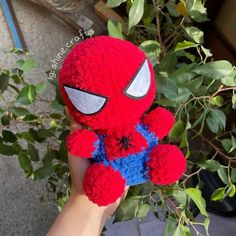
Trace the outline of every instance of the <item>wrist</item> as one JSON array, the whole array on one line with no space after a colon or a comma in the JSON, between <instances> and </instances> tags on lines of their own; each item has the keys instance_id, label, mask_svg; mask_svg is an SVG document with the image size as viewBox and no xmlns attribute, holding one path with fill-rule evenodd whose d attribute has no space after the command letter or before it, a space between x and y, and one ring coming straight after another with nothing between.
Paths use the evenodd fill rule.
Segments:
<instances>
[{"instance_id":1,"label":"wrist","mask_svg":"<svg viewBox=\"0 0 236 236\"><path fill-rule=\"evenodd\" d=\"M83 214L87 219L88 224L97 225L98 221L100 223L99 227L100 233L107 220L109 217L109 216L107 212L107 207L99 206L91 201L90 201L86 195L80 193L80 194L72 193L68 202L82 212L83 212Z\"/></svg>"}]
</instances>

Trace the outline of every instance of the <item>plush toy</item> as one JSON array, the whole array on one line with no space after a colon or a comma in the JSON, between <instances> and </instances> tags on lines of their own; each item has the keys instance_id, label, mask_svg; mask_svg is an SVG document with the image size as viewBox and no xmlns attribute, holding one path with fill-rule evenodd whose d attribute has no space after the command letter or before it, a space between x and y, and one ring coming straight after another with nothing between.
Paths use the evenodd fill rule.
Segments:
<instances>
[{"instance_id":1,"label":"plush toy","mask_svg":"<svg viewBox=\"0 0 236 236\"><path fill-rule=\"evenodd\" d=\"M149 180L156 184L161 185L171 184L178 180L186 169L186 161L182 153L175 145L165 144L158 144L169 132L174 123L174 116L166 109L159 107L145 114L151 105L155 97L156 87L153 68L144 52L130 42L107 36L98 36L84 41L74 47L66 58L62 67L59 78L60 92L70 113L75 121L89 128L79 129L67 137L67 148L70 153L80 158L91 158L92 164L87 170L83 182L84 191L90 200L99 205L104 206L114 202L123 194L125 186L131 186L143 183Z\"/></svg>"}]
</instances>

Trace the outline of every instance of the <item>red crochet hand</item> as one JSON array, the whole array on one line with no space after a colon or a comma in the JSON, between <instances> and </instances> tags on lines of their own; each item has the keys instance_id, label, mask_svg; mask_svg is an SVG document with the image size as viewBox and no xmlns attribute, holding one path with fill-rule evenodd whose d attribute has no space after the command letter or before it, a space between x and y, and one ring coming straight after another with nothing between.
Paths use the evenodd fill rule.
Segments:
<instances>
[{"instance_id":1,"label":"red crochet hand","mask_svg":"<svg viewBox=\"0 0 236 236\"><path fill-rule=\"evenodd\" d=\"M67 148L68 150L71 155L74 155L78 157L87 158L92 158L94 152L96 148L95 146L95 142L98 141L98 138L94 131L84 129L80 129L70 134L67 138L67 144L66 142Z\"/></svg>"},{"instance_id":2,"label":"red crochet hand","mask_svg":"<svg viewBox=\"0 0 236 236\"><path fill-rule=\"evenodd\" d=\"M143 118L143 123L149 127L150 132L154 132L159 139L159 140L163 139L170 131L174 124L175 120L173 114L167 110L161 107L159 107L146 114Z\"/></svg>"}]
</instances>

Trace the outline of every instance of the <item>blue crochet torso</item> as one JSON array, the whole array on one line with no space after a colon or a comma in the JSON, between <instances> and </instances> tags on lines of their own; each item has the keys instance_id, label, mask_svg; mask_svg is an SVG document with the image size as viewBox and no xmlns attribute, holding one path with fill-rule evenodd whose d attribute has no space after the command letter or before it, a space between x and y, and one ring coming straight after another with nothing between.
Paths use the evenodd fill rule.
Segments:
<instances>
[{"instance_id":1,"label":"blue crochet torso","mask_svg":"<svg viewBox=\"0 0 236 236\"><path fill-rule=\"evenodd\" d=\"M112 166L115 170L119 170L121 174L126 180L126 185L131 186L143 183L149 180L148 174L148 169L146 163L149 159L148 155L153 148L158 144L158 138L154 136L154 134L149 131L143 124L139 123L136 127L136 131L142 134L142 135L146 140L148 144L147 148L142 150L142 151L135 154L131 154L126 157L121 157L117 159L113 160L108 160L106 154L104 143L104 135L99 136L99 140L96 144L96 149L93 154L94 158L93 158L95 162L102 162L106 166Z\"/></svg>"}]
</instances>

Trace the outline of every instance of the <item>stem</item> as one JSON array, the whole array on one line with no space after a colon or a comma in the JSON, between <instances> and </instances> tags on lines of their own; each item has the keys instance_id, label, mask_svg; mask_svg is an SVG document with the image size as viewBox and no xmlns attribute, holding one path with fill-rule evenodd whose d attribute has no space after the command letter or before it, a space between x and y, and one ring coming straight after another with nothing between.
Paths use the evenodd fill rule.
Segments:
<instances>
[{"instance_id":1,"label":"stem","mask_svg":"<svg viewBox=\"0 0 236 236\"><path fill-rule=\"evenodd\" d=\"M221 85L217 91L209 97L211 98L214 97L219 93L223 91L232 90L236 90L236 86L231 87L223 88L223 85Z\"/></svg>"},{"instance_id":2,"label":"stem","mask_svg":"<svg viewBox=\"0 0 236 236\"><path fill-rule=\"evenodd\" d=\"M199 135L201 138L203 140L208 144L219 154L223 157L230 161L235 160L236 160L236 157L230 157L225 154L216 146L210 141L202 135L200 133ZM198 134L198 132L196 130L192 129L191 129L194 133Z\"/></svg>"},{"instance_id":3,"label":"stem","mask_svg":"<svg viewBox=\"0 0 236 236\"><path fill-rule=\"evenodd\" d=\"M8 84L8 86L12 88L12 89L18 93L20 92L18 88L15 86L11 84Z\"/></svg>"},{"instance_id":4,"label":"stem","mask_svg":"<svg viewBox=\"0 0 236 236\"><path fill-rule=\"evenodd\" d=\"M167 203L168 201L167 207L170 208L168 209L172 211L172 210L169 206L169 204L171 204L172 206L175 210L175 211L180 218L180 219L184 218L184 221L192 227L197 234L203 236L196 228L192 222L185 216L182 213L176 206L174 203L168 196L164 195L163 196L166 201Z\"/></svg>"},{"instance_id":5,"label":"stem","mask_svg":"<svg viewBox=\"0 0 236 236\"><path fill-rule=\"evenodd\" d=\"M160 4L159 0L156 0L156 3L155 0L152 0L154 7L155 5L156 17L157 33L158 40L160 44L160 47L161 51L159 55L159 60L161 56L162 58L164 47L161 35L160 19L159 14L159 4Z\"/></svg>"}]
</instances>

